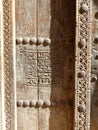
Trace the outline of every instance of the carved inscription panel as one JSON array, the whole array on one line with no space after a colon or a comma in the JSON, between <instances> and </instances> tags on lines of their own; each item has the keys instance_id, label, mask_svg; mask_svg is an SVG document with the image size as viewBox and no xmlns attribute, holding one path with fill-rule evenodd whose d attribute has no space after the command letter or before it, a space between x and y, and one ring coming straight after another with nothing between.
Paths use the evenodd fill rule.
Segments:
<instances>
[{"instance_id":1,"label":"carved inscription panel","mask_svg":"<svg viewBox=\"0 0 98 130\"><path fill-rule=\"evenodd\" d=\"M71 7L75 11L75 0L73 0L70 4L69 0L38 0L16 0L16 67L17 73L16 71L17 81L17 129L20 130L54 130L52 129L59 130L73 130L74 110L73 100L74 98L74 38L75 30L73 27L75 24L75 12L70 10Z\"/></svg>"},{"instance_id":2,"label":"carved inscription panel","mask_svg":"<svg viewBox=\"0 0 98 130\"><path fill-rule=\"evenodd\" d=\"M37 87L38 82L37 71L37 52L36 48L29 45L24 46L20 45L18 45L17 48L17 57L20 57L21 58L21 62L20 60L18 61L17 62L17 67L21 66L20 67L20 70L17 69L17 73L19 74L21 74L19 75L23 77L20 77L18 75L17 79L18 81L22 81L23 82L23 86L26 87ZM22 72L22 74L19 73Z\"/></svg>"}]
</instances>

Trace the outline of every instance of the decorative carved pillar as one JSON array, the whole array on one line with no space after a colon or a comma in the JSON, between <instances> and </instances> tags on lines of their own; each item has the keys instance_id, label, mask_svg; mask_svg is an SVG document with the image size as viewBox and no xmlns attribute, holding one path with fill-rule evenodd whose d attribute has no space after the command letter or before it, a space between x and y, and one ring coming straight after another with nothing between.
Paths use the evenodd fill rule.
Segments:
<instances>
[{"instance_id":1,"label":"decorative carved pillar","mask_svg":"<svg viewBox=\"0 0 98 130\"><path fill-rule=\"evenodd\" d=\"M1 129L4 130L15 130L15 107L16 109L15 104L15 71L15 46L14 42L15 38L14 31L15 31L14 18L15 13L14 10L15 10L14 5L14 0L1 0L0 3L2 11L1 16L1 31L2 29L1 36L1 88L2 110L2 114L1 123L2 121Z\"/></svg>"},{"instance_id":2,"label":"decorative carved pillar","mask_svg":"<svg viewBox=\"0 0 98 130\"><path fill-rule=\"evenodd\" d=\"M75 90L75 130L90 130L90 81L91 63L91 0L77 0L76 9L76 44L76 49L75 47L76 53L75 70Z\"/></svg>"}]
</instances>

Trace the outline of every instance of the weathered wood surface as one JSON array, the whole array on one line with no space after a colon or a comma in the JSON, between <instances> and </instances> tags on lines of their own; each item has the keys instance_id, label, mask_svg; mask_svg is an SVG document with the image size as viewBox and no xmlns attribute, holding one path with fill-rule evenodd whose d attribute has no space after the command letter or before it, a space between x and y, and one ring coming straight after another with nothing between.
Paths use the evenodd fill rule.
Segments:
<instances>
[{"instance_id":1,"label":"weathered wood surface","mask_svg":"<svg viewBox=\"0 0 98 130\"><path fill-rule=\"evenodd\" d=\"M58 0L60 1L55 0L51 1L52 0L20 0L16 0L16 38L17 36L16 45L16 58L17 94L17 101L18 105L17 112L17 130L54 130L52 129L60 130L70 130L74 129L73 123L74 117L74 107L73 103L74 95L74 43L75 27L74 29L75 23L75 1L71 2L67 0ZM34 107L31 106L30 101L33 101ZM34 104L34 101L37 102L37 105ZM74 10L70 10L71 7Z\"/></svg>"},{"instance_id":2,"label":"weathered wood surface","mask_svg":"<svg viewBox=\"0 0 98 130\"><path fill-rule=\"evenodd\" d=\"M23 46L23 44L20 44L16 45L16 63L17 69L16 67L17 83L17 101L23 100L23 104L26 100L28 104L32 100L37 101L38 95L38 85L37 80L38 82L37 71L37 50L36 45L30 45L28 42L25 46L25 42ZM36 24L36 16L37 18L36 8L37 0L16 0L16 35L17 39L22 38L22 40L26 38L28 39L26 40L30 40L30 38L36 38L36 33L37 29ZM18 107L17 112L17 129L20 130L29 130L33 129L34 130L38 130L38 109L31 107Z\"/></svg>"}]
</instances>

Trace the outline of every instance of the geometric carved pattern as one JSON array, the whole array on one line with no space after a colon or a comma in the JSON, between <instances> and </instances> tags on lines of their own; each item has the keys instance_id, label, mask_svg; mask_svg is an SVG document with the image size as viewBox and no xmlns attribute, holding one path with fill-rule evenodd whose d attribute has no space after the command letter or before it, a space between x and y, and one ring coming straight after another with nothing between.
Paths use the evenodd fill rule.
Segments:
<instances>
[{"instance_id":1,"label":"geometric carved pattern","mask_svg":"<svg viewBox=\"0 0 98 130\"><path fill-rule=\"evenodd\" d=\"M3 31L2 29L3 35L2 33L3 37L3 42L2 49L1 49L3 61L2 66L3 66L2 69L2 90L4 90L4 92L5 93L1 92L5 95L1 95L3 96L2 99L3 100L2 103L4 102L4 110L3 110L4 112L3 119L2 119L4 124L3 125L3 129L5 128L7 130L14 130L15 125L14 123L15 119L14 112L15 109L14 106L15 108L14 101L15 103L14 98L15 94L14 93L14 67L13 60L14 62L13 57L13 20L14 20L13 16L13 12L12 10L13 4L12 0L4 0L2 1L3 11L3 17L2 15L3 23Z\"/></svg>"},{"instance_id":2,"label":"geometric carved pattern","mask_svg":"<svg viewBox=\"0 0 98 130\"><path fill-rule=\"evenodd\" d=\"M75 79L76 77L75 88L75 130L89 130L90 128L90 67L91 63L90 62L91 58L90 54L91 44L91 38L90 40L91 34L91 0L77 0L77 20L76 37L76 70L76 74Z\"/></svg>"}]
</instances>

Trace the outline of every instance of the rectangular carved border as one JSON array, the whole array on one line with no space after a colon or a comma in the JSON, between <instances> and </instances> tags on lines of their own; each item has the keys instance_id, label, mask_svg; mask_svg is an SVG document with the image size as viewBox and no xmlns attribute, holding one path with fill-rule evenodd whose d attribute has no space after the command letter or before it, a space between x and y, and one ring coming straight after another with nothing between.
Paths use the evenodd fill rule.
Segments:
<instances>
[{"instance_id":1,"label":"rectangular carved border","mask_svg":"<svg viewBox=\"0 0 98 130\"><path fill-rule=\"evenodd\" d=\"M2 92L1 90L2 96L2 130L15 130L15 117L16 119L15 111L16 107L15 107L16 102L15 100L16 96L15 91L15 82L16 84L15 77L15 42L14 44L15 36L15 32L14 34L15 28L14 29L15 25L14 19L15 20L14 16L15 14L14 9L15 11L14 4L14 0L1 0L2 10L2 24L1 31L2 29L1 46L1 57L2 65L1 69L2 79L1 84Z\"/></svg>"},{"instance_id":2,"label":"rectangular carved border","mask_svg":"<svg viewBox=\"0 0 98 130\"><path fill-rule=\"evenodd\" d=\"M91 7L91 0L77 0L76 3L76 23L76 53L75 70L75 130L90 130L90 79L91 61Z\"/></svg>"}]
</instances>

